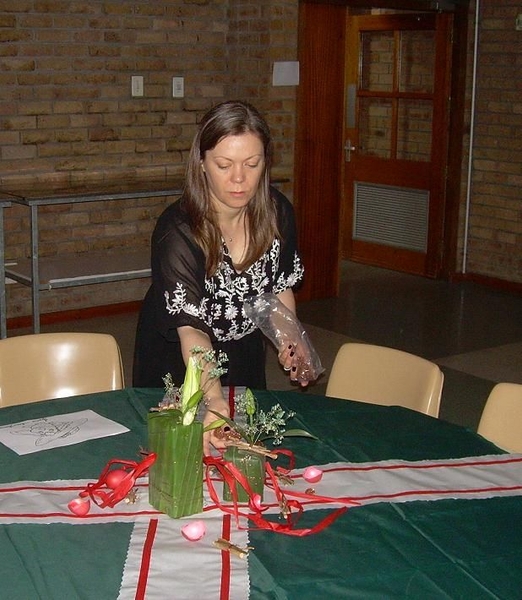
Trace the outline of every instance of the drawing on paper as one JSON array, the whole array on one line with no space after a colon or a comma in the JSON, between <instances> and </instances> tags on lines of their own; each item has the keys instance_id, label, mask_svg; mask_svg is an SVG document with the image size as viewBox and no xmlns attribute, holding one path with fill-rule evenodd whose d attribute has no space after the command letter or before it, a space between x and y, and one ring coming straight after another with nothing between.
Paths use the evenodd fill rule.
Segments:
<instances>
[{"instance_id":1,"label":"drawing on paper","mask_svg":"<svg viewBox=\"0 0 522 600\"><path fill-rule=\"evenodd\" d=\"M64 421L54 420L52 418L42 418L11 425L8 433L15 435L33 436L35 439L35 446L42 446L55 441L58 439L73 436L80 431L82 425L89 420L84 418L68 421Z\"/></svg>"},{"instance_id":2,"label":"drawing on paper","mask_svg":"<svg viewBox=\"0 0 522 600\"><path fill-rule=\"evenodd\" d=\"M88 409L64 414L47 415L37 418L0 426L0 443L6 446L18 454L22 455L76 444L90 440L116 435L128 432L128 428L89 409Z\"/></svg>"}]
</instances>

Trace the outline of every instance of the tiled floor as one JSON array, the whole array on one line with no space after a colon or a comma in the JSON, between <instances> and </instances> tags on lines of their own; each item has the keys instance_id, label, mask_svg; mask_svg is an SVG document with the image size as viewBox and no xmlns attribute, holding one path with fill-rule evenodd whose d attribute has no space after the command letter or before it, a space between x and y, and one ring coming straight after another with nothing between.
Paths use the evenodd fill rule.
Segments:
<instances>
[{"instance_id":1,"label":"tiled floor","mask_svg":"<svg viewBox=\"0 0 522 600\"><path fill-rule=\"evenodd\" d=\"M347 262L343 266L340 298L305 303L299 306L299 315L303 322L362 341L391 346L414 353L437 362L445 373L445 380L440 417L475 429L490 390L496 382L503 381L522 383L522 296L508 293L471 283L448 283Z\"/></svg>"},{"instance_id":2,"label":"tiled floor","mask_svg":"<svg viewBox=\"0 0 522 600\"><path fill-rule=\"evenodd\" d=\"M444 370L445 380L440 417L447 420L475 429L489 391L498 380L522 383L522 297L470 283L447 283L347 262L343 264L341 292L339 298L299 303L298 313L325 367L325 374L309 392L324 393L329 370L340 345L349 339L391 346L434 360ZM62 323L42 327L42 331L72 330L105 331L113 334L119 342L124 359L127 381L130 385L136 313ZM274 352L269 352L267 362L267 376L269 389L286 389L291 387L285 374L280 370ZM8 331L9 336L31 332L27 330Z\"/></svg>"}]
</instances>

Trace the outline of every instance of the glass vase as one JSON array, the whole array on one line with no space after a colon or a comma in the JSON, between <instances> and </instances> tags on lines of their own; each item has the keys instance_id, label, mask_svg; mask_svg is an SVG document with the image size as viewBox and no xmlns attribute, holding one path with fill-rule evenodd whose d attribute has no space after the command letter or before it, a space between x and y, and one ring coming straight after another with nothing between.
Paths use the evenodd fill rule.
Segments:
<instances>
[{"instance_id":1,"label":"glass vase","mask_svg":"<svg viewBox=\"0 0 522 600\"><path fill-rule=\"evenodd\" d=\"M264 455L234 446L230 446L226 450L223 457L225 461L233 463L237 468L246 478L254 494L259 494L262 501L265 481L265 466L266 458ZM249 501L249 495L243 486L236 481L237 501L244 503ZM225 481L223 489L223 499L226 501L232 501L232 494L229 486Z\"/></svg>"}]
</instances>

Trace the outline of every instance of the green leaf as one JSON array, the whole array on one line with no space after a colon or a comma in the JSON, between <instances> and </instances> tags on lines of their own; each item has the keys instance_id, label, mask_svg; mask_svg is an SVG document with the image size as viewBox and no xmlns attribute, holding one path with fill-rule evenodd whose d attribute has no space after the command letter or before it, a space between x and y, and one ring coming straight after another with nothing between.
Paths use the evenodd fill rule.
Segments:
<instances>
[{"instance_id":1,"label":"green leaf","mask_svg":"<svg viewBox=\"0 0 522 600\"><path fill-rule=\"evenodd\" d=\"M213 413L215 415L220 419L221 419L231 427L236 429L236 424L233 420L228 417L225 416L218 412L211 409L209 409L209 412Z\"/></svg>"},{"instance_id":2,"label":"green leaf","mask_svg":"<svg viewBox=\"0 0 522 600\"><path fill-rule=\"evenodd\" d=\"M203 390L198 390L191 396L182 410L183 412L183 425L189 425L193 422L196 415L199 403L203 397Z\"/></svg>"},{"instance_id":3,"label":"green leaf","mask_svg":"<svg viewBox=\"0 0 522 600\"><path fill-rule=\"evenodd\" d=\"M225 419L221 418L223 419L218 419L214 421L209 424L204 428L204 432L210 431L218 428L223 426L226 422Z\"/></svg>"},{"instance_id":4,"label":"green leaf","mask_svg":"<svg viewBox=\"0 0 522 600\"><path fill-rule=\"evenodd\" d=\"M218 417L223 421L227 424L233 429L240 434L241 437L246 441L248 441L245 434L244 429L238 426L236 422L229 418L216 411L209 409L209 412L211 412Z\"/></svg>"},{"instance_id":5,"label":"green leaf","mask_svg":"<svg viewBox=\"0 0 522 600\"><path fill-rule=\"evenodd\" d=\"M182 413L179 409L175 409L169 408L170 409L156 411L149 414L149 418L154 419L152 418L157 418L168 417L181 424L182 420Z\"/></svg>"},{"instance_id":6,"label":"green leaf","mask_svg":"<svg viewBox=\"0 0 522 600\"><path fill-rule=\"evenodd\" d=\"M256 400L254 395L250 388L246 388L245 394L246 404L246 414L249 416L253 416L255 413L257 408L256 404Z\"/></svg>"},{"instance_id":7,"label":"green leaf","mask_svg":"<svg viewBox=\"0 0 522 600\"><path fill-rule=\"evenodd\" d=\"M157 454L157 458L149 472L149 501L153 507L173 518L178 518L199 513L203 510L203 481L204 477L203 458L203 426L201 422L196 421L189 426L174 424L168 419L149 417L148 426L148 446L151 451ZM154 415L158 413L148 413Z\"/></svg>"},{"instance_id":8,"label":"green leaf","mask_svg":"<svg viewBox=\"0 0 522 600\"><path fill-rule=\"evenodd\" d=\"M198 390L192 395L186 404L184 408L184 413L198 406L203 397L203 392L202 390Z\"/></svg>"},{"instance_id":9,"label":"green leaf","mask_svg":"<svg viewBox=\"0 0 522 600\"><path fill-rule=\"evenodd\" d=\"M304 430L300 429L290 429L292 430L288 430L283 433L283 437L306 437L314 439L318 439L317 437Z\"/></svg>"}]
</instances>

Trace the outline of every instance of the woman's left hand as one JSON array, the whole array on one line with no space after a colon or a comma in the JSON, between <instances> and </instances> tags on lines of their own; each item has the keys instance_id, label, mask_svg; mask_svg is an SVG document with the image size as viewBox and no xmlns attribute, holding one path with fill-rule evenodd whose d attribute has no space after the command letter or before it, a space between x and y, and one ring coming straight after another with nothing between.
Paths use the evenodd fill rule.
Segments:
<instances>
[{"instance_id":1,"label":"woman's left hand","mask_svg":"<svg viewBox=\"0 0 522 600\"><path fill-rule=\"evenodd\" d=\"M297 344L288 344L278 355L279 361L285 371L288 372L291 380L296 382L303 387L307 387L309 380L306 374L307 369L306 367L309 357L305 356L298 342Z\"/></svg>"}]
</instances>

